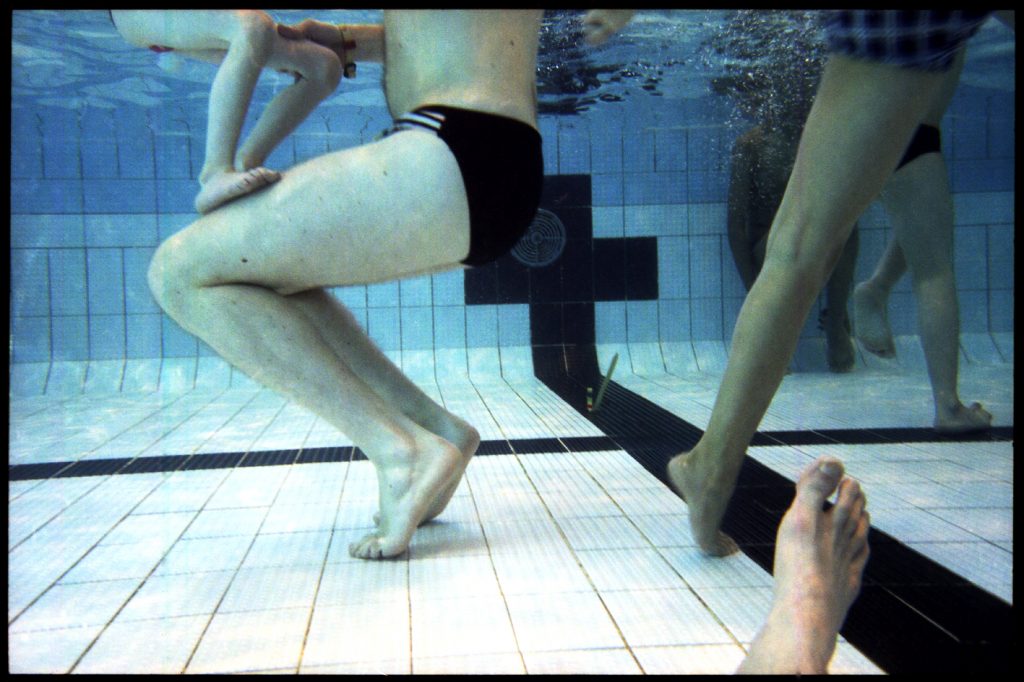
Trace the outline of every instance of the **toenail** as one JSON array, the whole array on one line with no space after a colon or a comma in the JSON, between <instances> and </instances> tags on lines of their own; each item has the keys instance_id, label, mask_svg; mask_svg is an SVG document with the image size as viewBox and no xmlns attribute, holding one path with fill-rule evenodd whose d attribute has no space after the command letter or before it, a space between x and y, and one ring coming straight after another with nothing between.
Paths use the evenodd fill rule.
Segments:
<instances>
[{"instance_id":1,"label":"toenail","mask_svg":"<svg viewBox=\"0 0 1024 682\"><path fill-rule=\"evenodd\" d=\"M819 465L819 470L826 475L831 476L837 475L840 473L840 469L839 465L833 462L826 461Z\"/></svg>"}]
</instances>

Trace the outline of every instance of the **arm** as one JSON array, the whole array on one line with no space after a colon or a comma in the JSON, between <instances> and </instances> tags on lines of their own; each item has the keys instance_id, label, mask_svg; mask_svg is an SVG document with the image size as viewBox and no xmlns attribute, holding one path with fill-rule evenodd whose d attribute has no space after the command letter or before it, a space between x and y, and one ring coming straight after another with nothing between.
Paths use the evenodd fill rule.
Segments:
<instances>
[{"instance_id":1,"label":"arm","mask_svg":"<svg viewBox=\"0 0 1024 682\"><path fill-rule=\"evenodd\" d=\"M752 169L756 159L756 145L753 138L757 128L739 137L734 147L731 159L731 171L727 210L727 231L729 244L737 269L745 288L749 291L755 279L756 268L748 232Z\"/></svg>"},{"instance_id":2,"label":"arm","mask_svg":"<svg viewBox=\"0 0 1024 682\"><path fill-rule=\"evenodd\" d=\"M600 45L627 24L635 14L635 10L621 10L600 9L588 11L583 19L584 32L588 41L593 45Z\"/></svg>"},{"instance_id":3,"label":"arm","mask_svg":"<svg viewBox=\"0 0 1024 682\"><path fill-rule=\"evenodd\" d=\"M311 40L336 52L346 71L346 77L352 78L355 74L355 64L359 62L371 62L382 63L384 54L384 33L383 26L379 24L331 24L309 19L293 26L278 23L277 30L282 37L297 40Z\"/></svg>"}]
</instances>

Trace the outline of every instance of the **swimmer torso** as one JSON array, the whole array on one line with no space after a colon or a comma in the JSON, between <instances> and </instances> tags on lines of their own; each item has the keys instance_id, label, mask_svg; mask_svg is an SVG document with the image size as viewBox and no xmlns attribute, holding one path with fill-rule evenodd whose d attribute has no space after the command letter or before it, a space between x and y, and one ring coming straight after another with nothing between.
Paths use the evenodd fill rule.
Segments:
<instances>
[{"instance_id":1,"label":"swimmer torso","mask_svg":"<svg viewBox=\"0 0 1024 682\"><path fill-rule=\"evenodd\" d=\"M447 105L507 116L536 127L536 102L535 77L538 36L543 12L536 10L499 11L495 10L457 10L435 11L413 10L388 10L384 12L386 66L385 91L390 113L397 117L425 104Z\"/></svg>"}]
</instances>

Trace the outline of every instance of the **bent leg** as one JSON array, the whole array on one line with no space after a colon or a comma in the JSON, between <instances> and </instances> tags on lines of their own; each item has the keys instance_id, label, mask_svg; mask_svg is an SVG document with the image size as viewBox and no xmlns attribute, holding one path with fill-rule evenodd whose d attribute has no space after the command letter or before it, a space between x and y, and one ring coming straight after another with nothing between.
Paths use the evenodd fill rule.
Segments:
<instances>
[{"instance_id":1,"label":"bent leg","mask_svg":"<svg viewBox=\"0 0 1024 682\"><path fill-rule=\"evenodd\" d=\"M325 155L300 165L266 191L240 199L202 218L164 243L155 254L148 278L158 302L176 321L250 376L306 407L349 435L375 465L380 483L381 524L377 531L349 548L354 555L366 558L393 556L404 552L413 532L451 480L462 459L453 444L415 423L374 391L335 352L326 338L331 332L310 321L309 311L290 295L320 287L380 281L454 267L469 251L468 210L457 163L445 144L429 133L405 132L357 149Z\"/></svg>"},{"instance_id":2,"label":"bent leg","mask_svg":"<svg viewBox=\"0 0 1024 682\"><path fill-rule=\"evenodd\" d=\"M859 593L863 571L869 557L868 536L870 521L865 498L856 481L843 477L842 461L829 457L821 457L803 472L798 482L795 499L780 524L777 536L773 571L774 581L774 598L769 616L753 642L738 672L753 674L824 674L834 651L838 633L849 609ZM838 488L836 504L824 512L823 503Z\"/></svg>"},{"instance_id":3,"label":"bent leg","mask_svg":"<svg viewBox=\"0 0 1024 682\"><path fill-rule=\"evenodd\" d=\"M287 40L274 32L267 68L282 70L298 75L295 82L282 90L268 103L251 132L236 153L233 163L235 171L245 171L262 165L273 150L286 137L307 117L318 104L334 92L342 76L342 65L333 51L307 40Z\"/></svg>"},{"instance_id":4,"label":"bent leg","mask_svg":"<svg viewBox=\"0 0 1024 682\"><path fill-rule=\"evenodd\" d=\"M992 416L976 403L969 407L962 405L957 391L959 354L959 319L953 260L954 213L947 169L940 153L925 154L896 172L883 193L883 204L893 223L896 238L901 246L911 274L918 311L918 325L932 386L935 409L935 428L941 432L958 433L988 428Z\"/></svg>"},{"instance_id":5,"label":"bent leg","mask_svg":"<svg viewBox=\"0 0 1024 682\"><path fill-rule=\"evenodd\" d=\"M387 403L394 406L416 424L452 443L460 452L462 459L448 483L428 510L421 522L427 522L442 513L459 485L464 472L480 443L480 435L474 427L436 403L402 373L359 327L353 315L334 297L322 289L316 289L289 297L316 327L338 357L363 381Z\"/></svg>"},{"instance_id":6,"label":"bent leg","mask_svg":"<svg viewBox=\"0 0 1024 682\"><path fill-rule=\"evenodd\" d=\"M210 91L204 164L199 176L202 188L195 203L198 212L205 213L228 201L261 188L280 179L278 173L263 168L236 174L233 163L240 134L257 80L270 55L276 32L270 15L258 10L145 11L116 11L114 15L118 32L129 42L138 46L161 45L207 61L223 56Z\"/></svg>"},{"instance_id":7,"label":"bent leg","mask_svg":"<svg viewBox=\"0 0 1024 682\"><path fill-rule=\"evenodd\" d=\"M799 333L811 306L832 269L854 223L891 174L941 80L939 75L833 57L825 68L819 90L803 133L793 171L770 233L766 263L744 303L735 327L729 359L707 429L693 451L670 462L671 479L690 505L691 528L703 551L717 555L732 548L721 540L720 526L747 446L776 391L794 351Z\"/></svg>"}]
</instances>

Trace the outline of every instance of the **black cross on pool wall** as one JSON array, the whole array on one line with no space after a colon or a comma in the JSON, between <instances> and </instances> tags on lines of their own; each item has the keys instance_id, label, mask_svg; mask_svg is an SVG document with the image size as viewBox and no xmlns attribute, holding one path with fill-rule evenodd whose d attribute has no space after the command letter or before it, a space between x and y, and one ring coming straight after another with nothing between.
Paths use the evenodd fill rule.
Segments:
<instances>
[{"instance_id":1,"label":"black cross on pool wall","mask_svg":"<svg viewBox=\"0 0 1024 682\"><path fill-rule=\"evenodd\" d=\"M654 300L658 299L657 242L655 237L593 239L591 205L591 180L589 175L556 175L545 177L541 207L557 215L566 228L566 245L560 257L546 267L525 266L510 253L487 266L466 270L464 279L466 305L529 303L531 340L536 360L538 351L543 355L556 351L589 348L592 356L595 339L594 301Z\"/></svg>"}]
</instances>

